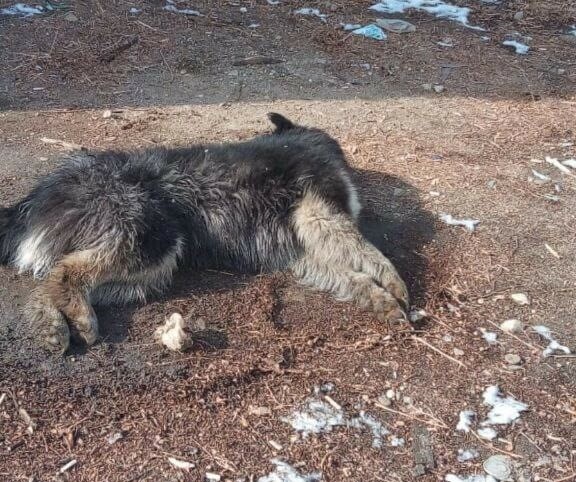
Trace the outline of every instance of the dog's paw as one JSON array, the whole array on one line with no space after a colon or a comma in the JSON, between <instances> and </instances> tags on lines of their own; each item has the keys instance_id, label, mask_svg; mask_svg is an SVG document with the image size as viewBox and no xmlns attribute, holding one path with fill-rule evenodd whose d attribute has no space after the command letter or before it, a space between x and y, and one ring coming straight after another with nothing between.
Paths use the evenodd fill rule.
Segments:
<instances>
[{"instance_id":1,"label":"dog's paw","mask_svg":"<svg viewBox=\"0 0 576 482\"><path fill-rule=\"evenodd\" d=\"M379 320L389 322L406 321L407 319L405 311L399 303L396 297L385 289L378 287L373 287L371 294L371 301L372 309L378 318Z\"/></svg>"},{"instance_id":2,"label":"dog's paw","mask_svg":"<svg viewBox=\"0 0 576 482\"><path fill-rule=\"evenodd\" d=\"M27 318L31 321L34 330L41 344L47 349L54 352L63 353L69 348L70 342L70 330L66 319L62 313L54 307L48 304L40 304L37 300L33 300L28 306L26 310Z\"/></svg>"}]
</instances>

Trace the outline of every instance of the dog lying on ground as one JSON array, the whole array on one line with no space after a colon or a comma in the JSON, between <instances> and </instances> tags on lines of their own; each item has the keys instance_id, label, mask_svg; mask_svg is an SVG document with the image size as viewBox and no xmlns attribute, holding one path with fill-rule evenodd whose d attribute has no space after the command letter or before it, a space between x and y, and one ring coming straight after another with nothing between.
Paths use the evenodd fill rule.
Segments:
<instances>
[{"instance_id":1,"label":"dog lying on ground","mask_svg":"<svg viewBox=\"0 0 576 482\"><path fill-rule=\"evenodd\" d=\"M261 272L290 269L303 284L331 293L341 300L354 300L384 320L402 319L409 302L406 286L389 260L361 236L356 224L362 207L340 144L321 130L298 126L279 114L268 114L275 131L240 143L197 145L186 148L166 149L160 148L138 152L77 153L53 173L43 178L27 197L14 206L0 210L0 259L24 271L29 271L42 280L32 294L24 311L48 347L65 352L71 337L92 345L98 338L98 322L92 305L146 300L147 295L165 290L178 266L227 269L243 272Z\"/></svg>"}]
</instances>

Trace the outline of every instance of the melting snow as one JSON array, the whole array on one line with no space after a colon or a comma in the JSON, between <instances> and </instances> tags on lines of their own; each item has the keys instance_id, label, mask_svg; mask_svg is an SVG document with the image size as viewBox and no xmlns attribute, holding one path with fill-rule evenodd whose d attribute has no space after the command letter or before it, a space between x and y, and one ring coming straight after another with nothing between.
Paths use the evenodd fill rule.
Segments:
<instances>
[{"instance_id":1,"label":"melting snow","mask_svg":"<svg viewBox=\"0 0 576 482\"><path fill-rule=\"evenodd\" d=\"M561 351L566 354L570 354L571 350L567 347L558 343L552 335L551 330L547 327L542 325L538 325L531 328L541 336L549 341L549 345L543 352L543 356L547 357L551 355L556 351Z\"/></svg>"},{"instance_id":2,"label":"melting snow","mask_svg":"<svg viewBox=\"0 0 576 482\"><path fill-rule=\"evenodd\" d=\"M457 458L458 462L463 463L474 459L478 457L479 456L479 452L475 449L471 448L473 449L468 449L464 450L459 448Z\"/></svg>"},{"instance_id":3,"label":"melting snow","mask_svg":"<svg viewBox=\"0 0 576 482\"><path fill-rule=\"evenodd\" d=\"M11 15L25 17L29 17L31 16L45 13L44 7L40 6L33 7L26 4L21 3L17 3L9 7L0 9L0 14L7 15Z\"/></svg>"},{"instance_id":4,"label":"melting snow","mask_svg":"<svg viewBox=\"0 0 576 482\"><path fill-rule=\"evenodd\" d=\"M468 16L471 10L466 7L461 7L449 4L439 0L382 0L369 8L373 10L384 13L403 13L409 9L414 9L426 12L440 18L445 18L460 23L469 28L480 30L485 30L482 28L468 24Z\"/></svg>"},{"instance_id":5,"label":"melting snow","mask_svg":"<svg viewBox=\"0 0 576 482\"><path fill-rule=\"evenodd\" d=\"M498 482L495 478L490 475L477 475L459 476L452 474L447 474L444 479L448 482Z\"/></svg>"},{"instance_id":6,"label":"melting snow","mask_svg":"<svg viewBox=\"0 0 576 482\"><path fill-rule=\"evenodd\" d=\"M530 48L529 46L518 41L514 40L506 40L501 43L505 46L509 46L514 48L516 53L520 55L525 55L529 52Z\"/></svg>"},{"instance_id":7,"label":"melting snow","mask_svg":"<svg viewBox=\"0 0 576 482\"><path fill-rule=\"evenodd\" d=\"M488 331L483 328L479 328L482 333L483 337L487 343L492 345L497 343L497 334L493 332Z\"/></svg>"},{"instance_id":8,"label":"melting snow","mask_svg":"<svg viewBox=\"0 0 576 482\"><path fill-rule=\"evenodd\" d=\"M166 0L167 4L163 8L163 9L172 13L182 14L186 15L195 16L202 16L199 11L190 9L179 9L175 4L174 0Z\"/></svg>"},{"instance_id":9,"label":"melting snow","mask_svg":"<svg viewBox=\"0 0 576 482\"><path fill-rule=\"evenodd\" d=\"M440 215L440 219L449 225L457 226L461 226L465 227L469 231L474 231L476 226L481 221L470 219L457 219L452 217L454 216L447 214Z\"/></svg>"},{"instance_id":10,"label":"melting snow","mask_svg":"<svg viewBox=\"0 0 576 482\"><path fill-rule=\"evenodd\" d=\"M527 405L511 397L502 398L499 389L497 385L493 385L488 387L487 387L483 394L484 404L492 407L483 425L492 424L501 425L510 423L519 418L521 412L528 409Z\"/></svg>"},{"instance_id":11,"label":"melting snow","mask_svg":"<svg viewBox=\"0 0 576 482\"><path fill-rule=\"evenodd\" d=\"M469 432L475 415L475 412L471 410L464 410L459 413L459 420L455 430L466 432Z\"/></svg>"},{"instance_id":12,"label":"melting snow","mask_svg":"<svg viewBox=\"0 0 576 482\"><path fill-rule=\"evenodd\" d=\"M324 22L326 22L326 18L327 16L326 14L322 14L318 9L312 8L300 8L294 12L295 14L311 16L315 16L319 18Z\"/></svg>"},{"instance_id":13,"label":"melting snow","mask_svg":"<svg viewBox=\"0 0 576 482\"><path fill-rule=\"evenodd\" d=\"M259 478L257 482L319 482L322 478L321 472L316 472L306 475L299 474L297 470L289 464L278 459L272 459L271 461L276 467L274 471L267 475Z\"/></svg>"},{"instance_id":14,"label":"melting snow","mask_svg":"<svg viewBox=\"0 0 576 482\"><path fill-rule=\"evenodd\" d=\"M391 433L379 421L364 411L360 411L359 416L349 418L341 408L321 400L309 399L302 409L294 412L289 416L281 418L282 421L290 424L294 429L305 437L313 433L327 433L332 431L334 427L346 427L360 430L367 429L371 431L373 439L372 444L373 448L381 448L383 445L383 438Z\"/></svg>"},{"instance_id":15,"label":"melting snow","mask_svg":"<svg viewBox=\"0 0 576 482\"><path fill-rule=\"evenodd\" d=\"M399 438L394 436L391 440L391 445L394 447L401 447L405 445L405 441L404 438Z\"/></svg>"}]
</instances>

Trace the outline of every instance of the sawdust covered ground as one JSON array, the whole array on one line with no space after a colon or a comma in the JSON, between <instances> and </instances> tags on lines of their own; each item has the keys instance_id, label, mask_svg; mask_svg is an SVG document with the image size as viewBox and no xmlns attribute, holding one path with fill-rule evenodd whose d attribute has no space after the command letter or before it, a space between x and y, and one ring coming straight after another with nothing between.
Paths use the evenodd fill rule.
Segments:
<instances>
[{"instance_id":1,"label":"sawdust covered ground","mask_svg":"<svg viewBox=\"0 0 576 482\"><path fill-rule=\"evenodd\" d=\"M495 7L474 3L470 22L490 30L481 34L421 13L402 16L418 26L415 33L393 36L381 43L348 35L335 28L339 22L368 23L370 2L255 3L209 2L181 3L206 15L192 19L160 10L164 2L119 2L84 4L28 19L0 18L3 72L0 77L0 201L4 206L22 196L38 176L55 168L63 152L40 141L44 136L90 147L127 147L247 138L268 129L264 113L275 109L298 121L326 129L340 141L357 172L365 203L361 229L396 264L410 285L415 305L429 315L413 327L384 326L358 308L300 288L284 273L250 277L229 273L181 273L171 293L146 305L100 310L103 341L87 351L79 346L62 359L42 352L20 310L35 281L4 267L0 272L0 480L148 481L202 480L208 471L226 480L255 480L273 470L272 458L284 459L304 474L321 471L326 481L441 480L448 474L482 473L481 462L491 455L505 452L514 462L518 480L569 481L574 475L576 365L572 357L541 357L547 343L527 327L540 324L550 327L559 341L575 349L575 178L542 161L546 155L562 160L574 157L574 42L567 33L571 3L561 8L567 15L549 14L559 2L540 7L518 1ZM352 417L364 411L388 428L381 450L374 447L371 431L345 427L303 439L283 419L311 398L327 401L313 389L328 383L336 387L327 396ZM490 407L482 405L482 392L492 384L530 407L513 425L499 426L497 440L478 439L479 422L469 434L455 431L460 410L475 410L481 423ZM153 342L152 332L174 310L191 320L204 317L207 328L196 335L195 349L185 354L168 353ZM514 29L532 37L530 55L520 58L499 44ZM442 213L481 221L473 234L438 221ZM328 22L292 15L293 9L310 5L330 14ZM522 320L527 328L513 338L496 327L510 317ZM476 448L481 455L470 463L457 462L457 449ZM233 65L256 55L283 62L260 65ZM509 298L512 293L526 293L531 304L520 307ZM168 456L195 464L187 471L171 466ZM479 328L498 333L498 344L488 345ZM503 357L517 353L522 363L512 369ZM446 90L436 95L421 84L442 84ZM435 44L450 36L455 46L447 49ZM539 184L533 169L551 178ZM129 16L129 7L143 8L141 15ZM404 446L392 446L393 437L405 439ZM59 470L72 460L77 462L61 475Z\"/></svg>"}]
</instances>

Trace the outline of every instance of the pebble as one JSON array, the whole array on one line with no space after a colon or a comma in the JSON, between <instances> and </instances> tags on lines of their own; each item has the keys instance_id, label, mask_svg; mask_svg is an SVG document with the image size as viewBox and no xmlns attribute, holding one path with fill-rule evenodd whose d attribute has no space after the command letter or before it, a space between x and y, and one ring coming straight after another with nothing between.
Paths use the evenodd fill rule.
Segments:
<instances>
[{"instance_id":1,"label":"pebble","mask_svg":"<svg viewBox=\"0 0 576 482\"><path fill-rule=\"evenodd\" d=\"M522 293L515 293L510 295L510 298L517 304L521 306L525 305L529 305L529 300L526 294Z\"/></svg>"},{"instance_id":2,"label":"pebble","mask_svg":"<svg viewBox=\"0 0 576 482\"><path fill-rule=\"evenodd\" d=\"M437 93L441 93L445 91L445 89L444 85L438 84L437 84L433 86L433 90Z\"/></svg>"},{"instance_id":3,"label":"pebble","mask_svg":"<svg viewBox=\"0 0 576 482\"><path fill-rule=\"evenodd\" d=\"M395 391L392 389L390 389L386 391L386 397L391 400L395 398Z\"/></svg>"},{"instance_id":4,"label":"pebble","mask_svg":"<svg viewBox=\"0 0 576 482\"><path fill-rule=\"evenodd\" d=\"M524 13L523 11L519 11L514 14L514 20L516 21L520 21L524 19Z\"/></svg>"},{"instance_id":5,"label":"pebble","mask_svg":"<svg viewBox=\"0 0 576 482\"><path fill-rule=\"evenodd\" d=\"M483 467L486 473L492 476L498 480L505 480L509 479L512 473L512 461L510 457L504 455L498 454L490 457L483 463Z\"/></svg>"},{"instance_id":6,"label":"pebble","mask_svg":"<svg viewBox=\"0 0 576 482\"><path fill-rule=\"evenodd\" d=\"M123 438L123 436L121 432L115 432L117 433L110 434L106 439L108 444L112 445Z\"/></svg>"},{"instance_id":7,"label":"pebble","mask_svg":"<svg viewBox=\"0 0 576 482\"><path fill-rule=\"evenodd\" d=\"M385 396L379 396L377 400L378 404L379 404L385 407L389 407L391 404L391 400Z\"/></svg>"},{"instance_id":8,"label":"pebble","mask_svg":"<svg viewBox=\"0 0 576 482\"><path fill-rule=\"evenodd\" d=\"M456 348L454 348L453 351L454 355L459 357L464 355L464 351L460 349Z\"/></svg>"},{"instance_id":9,"label":"pebble","mask_svg":"<svg viewBox=\"0 0 576 482\"><path fill-rule=\"evenodd\" d=\"M507 333L518 333L522 331L523 329L523 324L520 320L514 319L509 319L501 323L500 328L503 331Z\"/></svg>"},{"instance_id":10,"label":"pebble","mask_svg":"<svg viewBox=\"0 0 576 482\"><path fill-rule=\"evenodd\" d=\"M111 118L112 116L112 111L108 109L103 112L102 116L104 119Z\"/></svg>"},{"instance_id":11,"label":"pebble","mask_svg":"<svg viewBox=\"0 0 576 482\"><path fill-rule=\"evenodd\" d=\"M79 21L78 20L78 18L74 13L70 12L63 17L66 21L73 22Z\"/></svg>"},{"instance_id":12,"label":"pebble","mask_svg":"<svg viewBox=\"0 0 576 482\"><path fill-rule=\"evenodd\" d=\"M510 365L520 365L522 361L521 357L519 355L515 354L506 354L504 358L506 362Z\"/></svg>"}]
</instances>

